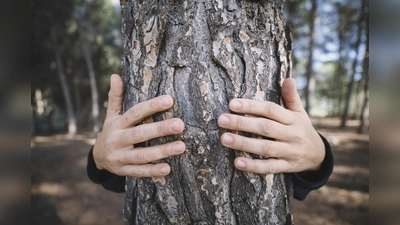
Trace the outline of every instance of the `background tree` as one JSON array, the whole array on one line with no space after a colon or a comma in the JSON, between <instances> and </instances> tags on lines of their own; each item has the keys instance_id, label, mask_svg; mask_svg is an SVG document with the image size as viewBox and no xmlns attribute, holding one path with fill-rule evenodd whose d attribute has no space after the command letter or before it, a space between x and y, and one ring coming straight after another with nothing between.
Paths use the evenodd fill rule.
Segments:
<instances>
[{"instance_id":1,"label":"background tree","mask_svg":"<svg viewBox=\"0 0 400 225\"><path fill-rule=\"evenodd\" d=\"M351 68L351 75L350 80L348 84L345 101L345 105L344 110L342 114L341 128L342 128L346 127L346 123L348 118L349 113L349 109L351 101L352 94L355 81L355 77L357 73L357 69L359 53L363 31L365 28L365 16L366 0L361 0L361 6L359 10L359 16L357 27L357 31L355 37L356 41L355 39L354 48L355 54Z\"/></svg>"},{"instance_id":2,"label":"background tree","mask_svg":"<svg viewBox=\"0 0 400 225\"><path fill-rule=\"evenodd\" d=\"M306 75L307 79L305 91L305 98L306 102L305 109L307 113L311 113L310 112L314 98L315 85L316 81L314 72L313 68L314 58L315 26L315 22L317 9L317 0L311 0L311 8L309 18L309 37L308 58L306 70Z\"/></svg>"},{"instance_id":3,"label":"background tree","mask_svg":"<svg viewBox=\"0 0 400 225\"><path fill-rule=\"evenodd\" d=\"M108 76L120 68L120 62L121 42L119 38L120 20L117 19L119 12L108 0L90 1L67 1L62 4L47 0L33 1L32 48L32 92L33 120L35 125L32 131L37 134L63 131L67 130L67 109L60 83L57 79L57 67L53 44L51 37L51 27L55 29L65 75L66 84L70 87L71 104L76 118L76 126L79 131L90 129L96 132L98 125L96 125L100 119L96 119L96 107L106 106L106 95L101 94L96 102L97 92L107 93L109 87ZM41 93L42 99L38 100L34 98L36 92ZM39 104L45 110L37 110ZM97 115L102 118L103 109ZM100 71L97 76L93 76L96 71Z\"/></svg>"},{"instance_id":4,"label":"background tree","mask_svg":"<svg viewBox=\"0 0 400 225\"><path fill-rule=\"evenodd\" d=\"M144 121L149 122L175 117L182 118L185 123L185 131L181 135L150 140L144 145L157 145L176 140L182 140L186 144L188 151L181 156L165 159L171 166L172 170L169 176L162 178L140 178L128 177L126 181L125 220L127 224L197 224L292 224L291 205L291 181L284 174L251 174L234 169L232 162L237 154L252 157L257 156L231 151L218 142L223 130L217 126L217 116L228 111L228 101L234 98L244 98L273 101L280 104L280 84L290 71L288 60L285 26L282 1L168 1L130 1L124 2L122 9L124 46L123 77L125 85L124 111L138 103L167 93L176 99L173 107L165 113L160 113Z\"/></svg>"},{"instance_id":5,"label":"background tree","mask_svg":"<svg viewBox=\"0 0 400 225\"><path fill-rule=\"evenodd\" d=\"M66 1L61 4L46 0L32 1L33 14L32 33L32 111L32 133L50 133L68 130L67 109L58 75L53 45L51 39L51 27L55 28L65 74L66 82L70 87L70 93L76 119L76 124L78 131L97 130L96 121L103 121L104 117L104 108L107 104L106 94L108 90L108 75L119 70L122 44L119 37L120 27L119 12L108 0L90 1ZM293 73L297 81L300 94L306 100L307 80L307 68L313 68L316 82L315 89L314 107L308 112L313 116L343 116L348 83L353 73L356 98L350 98L348 112L356 118L360 117L364 93L365 80L361 63L365 51L366 39L366 31L363 27L359 49L358 63L354 74L352 67L355 55L355 45L361 9L361 1L337 0L317 0L317 8L314 21L315 27L313 59L309 60L310 23L312 4L312 0L287 0L286 5L286 16L293 32L293 50L287 50L293 52ZM88 65L82 46L84 40L90 52L93 70ZM99 108L99 120L94 112L96 101ZM95 74L96 82L90 79L89 74ZM100 92L97 101L91 97ZM35 93L40 93L41 99L35 99ZM368 0L364 9L368 10ZM93 86L97 86L97 92ZM77 17L81 13L82 17Z\"/></svg>"}]
</instances>

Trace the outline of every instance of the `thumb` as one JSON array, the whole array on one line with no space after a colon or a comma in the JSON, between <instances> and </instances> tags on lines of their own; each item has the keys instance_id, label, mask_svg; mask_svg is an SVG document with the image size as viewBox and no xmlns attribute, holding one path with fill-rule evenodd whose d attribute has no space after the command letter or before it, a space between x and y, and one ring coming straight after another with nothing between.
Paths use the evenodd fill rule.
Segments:
<instances>
[{"instance_id":1,"label":"thumb","mask_svg":"<svg viewBox=\"0 0 400 225\"><path fill-rule=\"evenodd\" d=\"M124 87L122 79L119 75L115 74L112 74L110 78L110 90L108 94L108 100L107 117L117 115L121 113L122 107L123 97Z\"/></svg>"},{"instance_id":2,"label":"thumb","mask_svg":"<svg viewBox=\"0 0 400 225\"><path fill-rule=\"evenodd\" d=\"M296 87L295 79L291 78L286 78L288 79L285 79L282 85L282 95L286 105L287 106L289 110L299 112L305 112L305 111L301 102L301 100Z\"/></svg>"}]
</instances>

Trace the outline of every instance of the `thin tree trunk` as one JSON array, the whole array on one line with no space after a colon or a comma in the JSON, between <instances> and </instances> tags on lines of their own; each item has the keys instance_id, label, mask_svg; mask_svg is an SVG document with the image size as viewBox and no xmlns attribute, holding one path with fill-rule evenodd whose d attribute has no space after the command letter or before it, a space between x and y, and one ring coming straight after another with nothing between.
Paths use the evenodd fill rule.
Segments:
<instances>
[{"instance_id":1,"label":"thin tree trunk","mask_svg":"<svg viewBox=\"0 0 400 225\"><path fill-rule=\"evenodd\" d=\"M306 69L306 74L307 80L305 94L306 100L306 104L305 109L309 115L313 104L314 99L315 85L316 81L313 69L313 63L314 61L313 54L315 42L315 36L314 32L315 28L315 22L317 7L317 0L313 0L311 1L312 5L309 18L309 40L309 49L308 47L309 54Z\"/></svg>"},{"instance_id":2,"label":"thin tree trunk","mask_svg":"<svg viewBox=\"0 0 400 225\"><path fill-rule=\"evenodd\" d=\"M89 47L86 41L82 36L81 38L81 42L82 52L87 66L90 84L91 89L92 103L92 109L93 129L93 133L95 138L100 130L99 113L98 92L97 88L95 71L93 66L91 52Z\"/></svg>"},{"instance_id":3,"label":"thin tree trunk","mask_svg":"<svg viewBox=\"0 0 400 225\"><path fill-rule=\"evenodd\" d=\"M362 108L362 103L364 98L364 94L365 78L363 75L362 77L358 82L357 84L355 93L356 95L355 107L353 115L350 117L355 120L360 119Z\"/></svg>"},{"instance_id":4,"label":"thin tree trunk","mask_svg":"<svg viewBox=\"0 0 400 225\"><path fill-rule=\"evenodd\" d=\"M343 11L342 6L338 3L337 2L339 20L338 25L338 35L339 45L338 52L339 58L337 64L337 68L335 77L334 88L332 89L334 98L337 100L336 105L333 110L333 115L335 116L339 116L342 111L341 109L342 107L342 95L343 79L344 73L343 58L344 38L343 17Z\"/></svg>"},{"instance_id":5,"label":"thin tree trunk","mask_svg":"<svg viewBox=\"0 0 400 225\"><path fill-rule=\"evenodd\" d=\"M345 107L342 115L341 122L341 128L345 128L346 126L346 121L347 123L350 108L351 100L353 89L356 72L356 68L358 63L359 48L360 48L362 32L363 28L364 9L365 1L361 0L362 2L361 10L360 15L358 21L357 38L356 42L354 46L356 54L352 64L352 75L349 82L347 89L346 97L345 102Z\"/></svg>"},{"instance_id":6,"label":"thin tree trunk","mask_svg":"<svg viewBox=\"0 0 400 225\"><path fill-rule=\"evenodd\" d=\"M75 135L77 131L76 120L76 119L72 102L70 92L69 86L67 82L63 63L61 58L61 54L57 39L57 35L54 27L51 30L51 35L54 51L58 74L66 106L68 122L68 135L71 136Z\"/></svg>"},{"instance_id":7,"label":"thin tree trunk","mask_svg":"<svg viewBox=\"0 0 400 225\"><path fill-rule=\"evenodd\" d=\"M82 128L83 124L83 120L85 119L86 115L83 115L82 104L81 88L80 86L81 80L79 77L74 76L73 81L73 85L74 97L76 109L77 114L76 115L77 126L78 130Z\"/></svg>"},{"instance_id":8,"label":"thin tree trunk","mask_svg":"<svg viewBox=\"0 0 400 225\"><path fill-rule=\"evenodd\" d=\"M159 1L153 0L143 1L131 0L122 5L124 44L124 56L122 72L125 85L124 111L136 104L163 94L168 94L175 98L175 104L170 110L152 116L151 122L176 117L181 118L185 123L185 131L179 135L154 139L141 145L147 146L161 144L176 140L182 140L187 145L187 151L182 155L162 160L172 166L171 174L163 178L141 178L127 177L124 213L126 224L293 224L291 206L292 189L290 176L282 174L269 174L265 175L246 173L235 169L233 165L234 158L239 155L256 158L257 156L233 151L222 146L219 140L220 135L225 131L217 126L217 116L229 112L228 103L232 98L243 98L272 101L281 104L280 84L290 71L287 51L288 47L285 35L285 24L283 20L283 2L270 0L258 1L211 0L193 1ZM241 135L256 137L245 133Z\"/></svg>"},{"instance_id":9,"label":"thin tree trunk","mask_svg":"<svg viewBox=\"0 0 400 225\"><path fill-rule=\"evenodd\" d=\"M366 43L366 47L363 64L363 77L365 77L364 92L364 98L360 116L360 126L358 132L362 134L366 133L367 127L368 110L369 98L369 13L367 12L365 16L366 26L366 38L367 36Z\"/></svg>"}]
</instances>

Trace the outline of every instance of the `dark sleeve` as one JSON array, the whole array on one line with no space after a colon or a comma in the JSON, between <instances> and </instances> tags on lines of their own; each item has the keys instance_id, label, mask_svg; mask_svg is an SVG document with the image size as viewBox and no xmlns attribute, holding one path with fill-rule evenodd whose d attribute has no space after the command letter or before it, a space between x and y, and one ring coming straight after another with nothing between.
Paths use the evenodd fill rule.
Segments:
<instances>
[{"instance_id":1,"label":"dark sleeve","mask_svg":"<svg viewBox=\"0 0 400 225\"><path fill-rule=\"evenodd\" d=\"M93 146L88 155L87 170L87 174L90 180L95 183L98 184L102 185L106 190L117 192L125 192L125 177L116 175L105 170L100 170L96 167L93 156Z\"/></svg>"},{"instance_id":2,"label":"dark sleeve","mask_svg":"<svg viewBox=\"0 0 400 225\"><path fill-rule=\"evenodd\" d=\"M326 152L325 157L319 170L315 171L311 171L296 173L294 174L293 178L294 198L300 200L304 200L309 193L310 192L319 188L326 184L328 180L332 173L334 165L334 159L332 151L329 142L321 135L320 135L324 143Z\"/></svg>"}]
</instances>

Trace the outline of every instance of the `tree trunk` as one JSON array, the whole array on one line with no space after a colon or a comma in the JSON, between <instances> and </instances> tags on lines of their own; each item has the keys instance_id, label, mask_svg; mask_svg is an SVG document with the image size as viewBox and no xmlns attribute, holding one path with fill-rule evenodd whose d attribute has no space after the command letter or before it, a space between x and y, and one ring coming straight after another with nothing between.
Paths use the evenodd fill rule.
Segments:
<instances>
[{"instance_id":1,"label":"tree trunk","mask_svg":"<svg viewBox=\"0 0 400 225\"><path fill-rule=\"evenodd\" d=\"M337 101L336 100L336 105L333 105L333 116L340 116L341 112L342 112L341 107L342 109L342 96L343 82L343 78L345 75L344 60L343 51L344 47L345 35L343 21L343 7L340 3L336 3L336 7L338 8L338 14L339 18L338 27L338 39L339 43L338 52L339 58L337 64L337 68L335 77L334 88L332 89L333 93L332 95Z\"/></svg>"},{"instance_id":2,"label":"tree trunk","mask_svg":"<svg viewBox=\"0 0 400 225\"><path fill-rule=\"evenodd\" d=\"M361 115L363 110L364 105L364 101L366 92L365 91L365 87L367 80L368 66L368 62L365 61L370 59L369 58L368 53L369 49L369 46L368 48L369 42L369 33L368 28L369 30L368 19L368 12L365 12L364 19L363 17L363 21L365 28L365 33L366 39L364 42L365 46L365 50L363 62L362 67L363 68L362 72L362 76L358 83L356 93L356 99L355 112L353 118L354 119L361 119ZM369 7L368 3L364 3L364 7ZM365 8L362 9L365 10Z\"/></svg>"},{"instance_id":3,"label":"tree trunk","mask_svg":"<svg viewBox=\"0 0 400 225\"><path fill-rule=\"evenodd\" d=\"M73 107L69 86L67 82L63 63L61 58L61 54L58 43L55 28L51 28L51 35L52 41L55 57L57 67L58 75L62 89L65 102L66 106L68 122L68 135L71 136L75 135L77 131L76 119Z\"/></svg>"},{"instance_id":4,"label":"tree trunk","mask_svg":"<svg viewBox=\"0 0 400 225\"><path fill-rule=\"evenodd\" d=\"M356 54L352 64L352 75L348 84L346 95L345 103L345 107L342 115L341 122L341 128L345 128L346 127L346 123L348 119L349 111L353 89L356 72L356 68L358 63L358 58L359 50L361 42L362 31L363 29L364 9L365 1L361 0L362 2L360 13L358 21L357 38L356 42L354 46Z\"/></svg>"},{"instance_id":5,"label":"tree trunk","mask_svg":"<svg viewBox=\"0 0 400 225\"><path fill-rule=\"evenodd\" d=\"M360 134L366 133L367 127L368 110L369 98L369 13L367 12L365 16L366 26L366 46L364 58L363 63L363 79L365 83L364 84L364 98L360 116L360 125L358 131Z\"/></svg>"},{"instance_id":6,"label":"tree trunk","mask_svg":"<svg viewBox=\"0 0 400 225\"><path fill-rule=\"evenodd\" d=\"M73 79L73 86L74 100L76 108L76 114L77 128L78 130L82 129L83 125L83 121L86 120L87 116L83 111L82 106L82 97L80 83L81 85L81 78L77 76L74 76Z\"/></svg>"},{"instance_id":7,"label":"tree trunk","mask_svg":"<svg viewBox=\"0 0 400 225\"><path fill-rule=\"evenodd\" d=\"M86 41L82 36L81 39L81 45L82 51L88 70L90 85L91 89L92 105L92 109L93 129L93 133L96 138L100 130L99 113L98 93L95 73L92 61L92 58L90 49Z\"/></svg>"},{"instance_id":8,"label":"tree trunk","mask_svg":"<svg viewBox=\"0 0 400 225\"><path fill-rule=\"evenodd\" d=\"M312 0L312 5L309 18L309 49L308 47L309 54L306 69L306 74L307 80L305 93L306 101L305 111L309 114L312 107L312 104L314 100L315 84L316 82L313 69L313 63L314 61L313 56L315 41L315 37L314 33L316 13L317 9L317 0Z\"/></svg>"},{"instance_id":9,"label":"tree trunk","mask_svg":"<svg viewBox=\"0 0 400 225\"><path fill-rule=\"evenodd\" d=\"M292 187L290 176L282 174L270 174L264 175L247 173L234 169L233 159L238 155L256 158L257 156L231 150L223 147L219 140L221 134L226 131L217 126L217 116L229 112L228 103L232 98L243 98L272 101L281 104L280 85L290 70L285 33L285 24L283 18L283 1L267 0L258 1L220 0L180 1L130 0L123 3L122 8L124 44L124 55L122 72L125 85L124 111L136 104L163 94L170 94L175 100L175 104L170 110L153 116L145 122L158 121L174 117L181 118L185 123L185 131L179 135L154 139L143 144L143 146L157 145L180 139L186 144L187 151L182 155L162 160L172 166L171 173L163 178L141 178L127 177L124 213L126 224L293 224L291 208ZM242 135L257 137L253 135L243 133Z\"/></svg>"}]
</instances>

